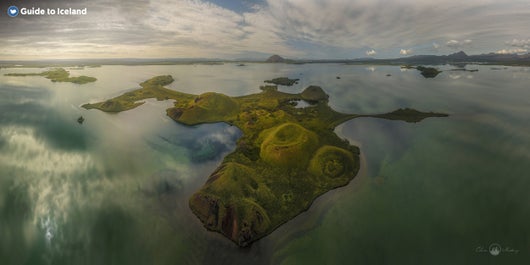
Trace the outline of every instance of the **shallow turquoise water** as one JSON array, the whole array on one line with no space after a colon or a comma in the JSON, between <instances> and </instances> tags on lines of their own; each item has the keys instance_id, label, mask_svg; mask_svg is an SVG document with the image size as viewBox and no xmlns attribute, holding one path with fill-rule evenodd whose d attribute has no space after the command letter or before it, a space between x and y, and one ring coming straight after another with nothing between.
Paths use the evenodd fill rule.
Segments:
<instances>
[{"instance_id":1,"label":"shallow turquoise water","mask_svg":"<svg viewBox=\"0 0 530 265\"><path fill-rule=\"evenodd\" d=\"M444 66L444 72L434 79L425 79L415 70L404 70L393 66L360 66L333 64L290 65L278 64L248 64L244 67L224 65L163 66L107 66L70 71L75 75L97 76L98 82L82 85L55 83L40 77L7 77L2 75L11 72L40 72L42 69L0 69L0 264L345 264L520 264L530 259L530 198L528 191L530 187L530 88L530 69L515 67L492 71L489 66L467 66L479 72L452 72L450 66ZM233 96L256 93L265 80L281 76L301 79L298 85L280 89L295 93L310 85L320 85L330 96L330 105L338 111L356 113L381 113L404 107L449 113L451 117L429 119L416 124L365 118L348 121L335 129L339 135L360 146L363 159L361 173L349 185L326 194L317 200L311 209L286 224L248 249L240 249L220 235L206 231L188 208L187 199L206 179L226 154L233 150L240 131L223 123L188 127L177 124L165 116L165 110L171 103L151 100L137 109L117 114L81 109L80 104L109 98L138 87L138 83L160 74L172 74L176 81L169 88L197 94L209 91L221 92ZM486 250L495 242L504 248L499 256L493 256ZM82 126L75 121L81 114L87 119Z\"/></svg>"}]
</instances>

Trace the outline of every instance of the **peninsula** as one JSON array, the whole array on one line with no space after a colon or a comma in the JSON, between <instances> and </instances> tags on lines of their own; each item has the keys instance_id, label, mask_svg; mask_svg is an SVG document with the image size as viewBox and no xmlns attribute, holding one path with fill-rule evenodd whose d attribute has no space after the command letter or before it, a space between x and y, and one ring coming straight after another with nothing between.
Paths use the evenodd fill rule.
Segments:
<instances>
[{"instance_id":1,"label":"peninsula","mask_svg":"<svg viewBox=\"0 0 530 265\"><path fill-rule=\"evenodd\" d=\"M63 68L56 68L51 70L50 70L39 73L9 73L4 76L42 76L49 79L53 82L69 82L77 84L84 84L97 81L97 79L93 77L86 76L70 77L70 73Z\"/></svg>"},{"instance_id":2,"label":"peninsula","mask_svg":"<svg viewBox=\"0 0 530 265\"><path fill-rule=\"evenodd\" d=\"M208 178L202 188L192 195L188 202L192 211L209 230L219 232L240 246L247 246L270 233L281 225L309 208L317 197L331 190L348 184L356 175L359 170L359 148L338 137L332 130L338 125L348 120L360 117L369 117L416 122L429 117L446 117L446 114L419 111L411 109L401 109L384 114L370 115L346 114L335 111L328 104L328 96L320 86L309 86L302 93L292 94L278 91L277 86L270 85L261 87L262 92L245 96L233 97L213 92L196 95L171 90L164 87L174 81L170 75L154 77L140 84L141 88L102 102L82 105L87 109L97 109L107 112L117 112L129 110L143 104L142 99L155 98L159 100L175 100L174 106L166 110L167 115L177 122L187 125L194 125L203 123L224 122L238 127L242 133L235 150L226 156L222 162ZM294 103L303 100L310 104L307 108L296 108Z\"/></svg>"}]
</instances>

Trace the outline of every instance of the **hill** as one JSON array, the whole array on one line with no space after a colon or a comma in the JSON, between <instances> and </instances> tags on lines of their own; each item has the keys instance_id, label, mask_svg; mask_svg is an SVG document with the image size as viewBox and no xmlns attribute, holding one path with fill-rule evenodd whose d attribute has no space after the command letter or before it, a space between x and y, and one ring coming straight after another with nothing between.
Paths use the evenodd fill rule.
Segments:
<instances>
[{"instance_id":1,"label":"hill","mask_svg":"<svg viewBox=\"0 0 530 265\"><path fill-rule=\"evenodd\" d=\"M282 57L278 55L273 55L269 57L266 61L268 63L283 63L289 61L287 60Z\"/></svg>"}]
</instances>

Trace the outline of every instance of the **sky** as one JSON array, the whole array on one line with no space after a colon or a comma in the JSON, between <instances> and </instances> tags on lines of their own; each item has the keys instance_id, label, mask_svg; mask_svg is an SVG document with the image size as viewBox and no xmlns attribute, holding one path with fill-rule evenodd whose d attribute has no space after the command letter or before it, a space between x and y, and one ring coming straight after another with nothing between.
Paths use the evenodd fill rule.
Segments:
<instances>
[{"instance_id":1,"label":"sky","mask_svg":"<svg viewBox=\"0 0 530 265\"><path fill-rule=\"evenodd\" d=\"M293 59L349 59L366 57L383 58L393 58L424 54L444 55L462 50L468 54L495 53L526 53L530 51L530 0L443 0L232 0L117 0L113 1L93 0L2 0L0 18L0 60L76 59L81 58L181 58L262 59L274 54ZM20 15L10 18L6 12L11 4L21 8L87 8L87 14L78 16Z\"/></svg>"}]
</instances>

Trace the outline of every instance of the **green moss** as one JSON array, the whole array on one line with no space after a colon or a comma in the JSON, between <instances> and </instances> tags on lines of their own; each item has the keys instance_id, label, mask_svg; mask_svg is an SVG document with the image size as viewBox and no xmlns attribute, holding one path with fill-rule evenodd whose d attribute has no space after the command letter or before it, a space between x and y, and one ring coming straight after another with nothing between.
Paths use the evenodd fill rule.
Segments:
<instances>
[{"instance_id":1,"label":"green moss","mask_svg":"<svg viewBox=\"0 0 530 265\"><path fill-rule=\"evenodd\" d=\"M318 137L314 132L310 131L295 123L285 123L276 127L263 131L262 135L264 139L260 149L261 150L260 155L264 161L274 166L293 167L301 167L305 165L309 159L309 155L314 151L318 144Z\"/></svg>"},{"instance_id":2,"label":"green moss","mask_svg":"<svg viewBox=\"0 0 530 265\"><path fill-rule=\"evenodd\" d=\"M170 75L165 75L161 76L157 76L150 79L140 84L140 86L144 87L161 86L165 86L171 84L174 80L172 76Z\"/></svg>"},{"instance_id":3,"label":"green moss","mask_svg":"<svg viewBox=\"0 0 530 265\"><path fill-rule=\"evenodd\" d=\"M295 84L299 79L290 79L286 77L278 77L280 78L275 78L271 80L267 80L263 82L268 83L270 83L278 85L291 86Z\"/></svg>"},{"instance_id":4,"label":"green moss","mask_svg":"<svg viewBox=\"0 0 530 265\"><path fill-rule=\"evenodd\" d=\"M205 93L195 98L188 106L187 111L183 112L179 119L182 123L189 124L193 124L205 122L218 122L226 120L238 114L238 103L233 99L223 94L208 92L210 93Z\"/></svg>"},{"instance_id":5,"label":"green moss","mask_svg":"<svg viewBox=\"0 0 530 265\"><path fill-rule=\"evenodd\" d=\"M98 109L107 112L120 112L135 108L143 104L142 100L150 98L155 98L158 100L164 100L171 99L176 100L175 106L185 106L190 101L197 97L194 95L188 94L164 88L163 85L167 85L174 81L170 74L165 76L156 76L140 84L142 88L131 91L117 97L101 102L84 104L82 107L86 109Z\"/></svg>"},{"instance_id":6,"label":"green moss","mask_svg":"<svg viewBox=\"0 0 530 265\"><path fill-rule=\"evenodd\" d=\"M328 95L323 91L321 87L315 86L308 86L301 94L301 98L307 101L314 102L328 99Z\"/></svg>"},{"instance_id":7,"label":"green moss","mask_svg":"<svg viewBox=\"0 0 530 265\"><path fill-rule=\"evenodd\" d=\"M433 117L447 117L447 114L443 114L431 112L421 112L414 109L406 108L402 108L385 114L371 115L367 115L365 116L373 117L382 118L390 120L400 120L413 123L419 122L426 118Z\"/></svg>"},{"instance_id":8,"label":"green moss","mask_svg":"<svg viewBox=\"0 0 530 265\"><path fill-rule=\"evenodd\" d=\"M307 209L318 196L332 189L346 185L354 178L359 169L359 148L340 138L333 131L334 127L347 120L359 117L372 117L416 121L429 117L445 116L444 114L419 112L411 109L402 109L385 114L371 115L341 114L328 107L328 96L320 87L310 86L299 94L291 94L278 91L276 87L270 86L262 88L262 92L239 97L231 97L217 93L205 93L201 95L191 95L162 87L174 81L170 76L158 76L141 83L141 88L102 102L82 105L87 109L94 108L109 112L118 112L134 108L142 104L141 100L148 98L167 99L175 100L174 107L167 109L167 115L177 122L190 125L211 122L224 122L237 126L243 133L234 152L226 156L221 164L209 177L204 186L190 197L189 205L194 214L198 217L207 229L218 232L230 239L240 246L247 246L256 240L270 233L279 226ZM291 101L303 99L315 103L311 108L294 108Z\"/></svg>"},{"instance_id":9,"label":"green moss","mask_svg":"<svg viewBox=\"0 0 530 265\"><path fill-rule=\"evenodd\" d=\"M442 72L435 68L430 67L418 66L415 68L420 71L422 75L426 78L433 78L437 76L438 74Z\"/></svg>"},{"instance_id":10,"label":"green moss","mask_svg":"<svg viewBox=\"0 0 530 265\"><path fill-rule=\"evenodd\" d=\"M318 149L311 159L308 168L308 172L318 177L324 183L330 183L329 179L333 179L347 183L352 177L352 173L357 171L356 166L360 165L359 162L352 152L338 147L326 145Z\"/></svg>"}]
</instances>

